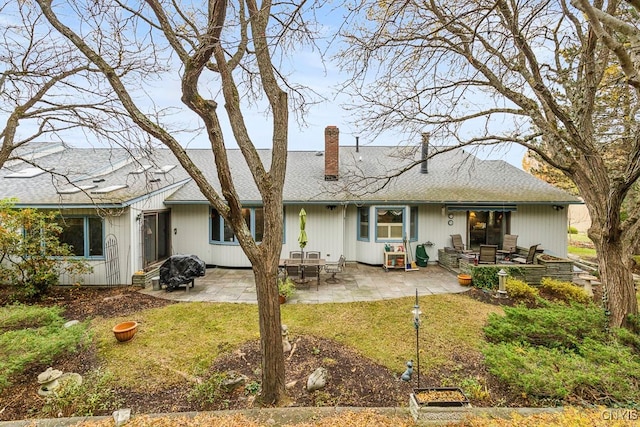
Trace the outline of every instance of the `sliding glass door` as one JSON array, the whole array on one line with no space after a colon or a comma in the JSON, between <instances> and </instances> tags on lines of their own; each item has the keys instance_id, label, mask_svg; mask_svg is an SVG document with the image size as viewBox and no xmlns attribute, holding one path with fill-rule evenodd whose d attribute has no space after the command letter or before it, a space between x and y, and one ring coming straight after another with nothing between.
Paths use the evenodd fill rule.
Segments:
<instances>
[{"instance_id":1,"label":"sliding glass door","mask_svg":"<svg viewBox=\"0 0 640 427\"><path fill-rule=\"evenodd\" d=\"M481 244L497 245L498 247L502 247L503 238L504 234L509 234L510 212L506 211L468 211L468 230L469 234L468 239L470 249L474 250L478 250Z\"/></svg>"},{"instance_id":2,"label":"sliding glass door","mask_svg":"<svg viewBox=\"0 0 640 427\"><path fill-rule=\"evenodd\" d=\"M159 212L152 212L144 213L144 219L142 231L142 237L144 260L144 268L150 265L163 260L169 257L171 252L171 237L170 211L161 211Z\"/></svg>"}]
</instances>

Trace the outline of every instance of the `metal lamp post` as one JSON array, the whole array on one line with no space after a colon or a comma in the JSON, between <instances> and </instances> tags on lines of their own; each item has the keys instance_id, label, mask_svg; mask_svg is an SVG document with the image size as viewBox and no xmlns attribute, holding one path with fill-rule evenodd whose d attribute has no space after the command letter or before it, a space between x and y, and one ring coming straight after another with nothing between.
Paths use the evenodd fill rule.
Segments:
<instances>
[{"instance_id":1,"label":"metal lamp post","mask_svg":"<svg viewBox=\"0 0 640 427\"><path fill-rule=\"evenodd\" d=\"M500 269L500 271L496 274L498 275L499 283L498 297L501 298L505 298L507 297L506 284L506 279L508 275L508 274L504 269Z\"/></svg>"},{"instance_id":2,"label":"metal lamp post","mask_svg":"<svg viewBox=\"0 0 640 427\"><path fill-rule=\"evenodd\" d=\"M420 316L422 313L418 304L418 291L416 288L416 298L414 307L412 311L415 331L416 331L416 350L417 372L417 388L420 388L420 367L419 344L419 338Z\"/></svg>"}]
</instances>

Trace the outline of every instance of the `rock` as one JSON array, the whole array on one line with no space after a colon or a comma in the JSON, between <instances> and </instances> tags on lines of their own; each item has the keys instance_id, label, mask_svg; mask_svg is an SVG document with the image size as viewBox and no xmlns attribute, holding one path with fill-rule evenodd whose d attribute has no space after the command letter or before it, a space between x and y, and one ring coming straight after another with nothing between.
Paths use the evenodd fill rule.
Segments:
<instances>
[{"instance_id":1,"label":"rock","mask_svg":"<svg viewBox=\"0 0 640 427\"><path fill-rule=\"evenodd\" d=\"M298 381L296 380L292 381L291 381L285 384L285 389L288 390L289 390L295 387L296 386Z\"/></svg>"},{"instance_id":2,"label":"rock","mask_svg":"<svg viewBox=\"0 0 640 427\"><path fill-rule=\"evenodd\" d=\"M229 372L226 379L222 382L222 386L228 391L230 392L237 388L246 384L249 378L244 375L233 372Z\"/></svg>"},{"instance_id":3,"label":"rock","mask_svg":"<svg viewBox=\"0 0 640 427\"><path fill-rule=\"evenodd\" d=\"M56 380L62 376L63 372L59 370L56 370L51 367L50 367L45 370L45 371L38 375L37 379L39 384L44 384L52 382Z\"/></svg>"},{"instance_id":4,"label":"rock","mask_svg":"<svg viewBox=\"0 0 640 427\"><path fill-rule=\"evenodd\" d=\"M65 329L75 325L81 323L77 320L72 320L67 322L63 325Z\"/></svg>"},{"instance_id":5,"label":"rock","mask_svg":"<svg viewBox=\"0 0 640 427\"><path fill-rule=\"evenodd\" d=\"M123 424L128 422L130 418L131 414L131 409L129 408L125 408L113 412L113 417L115 422L115 426L118 427L122 426Z\"/></svg>"},{"instance_id":6,"label":"rock","mask_svg":"<svg viewBox=\"0 0 640 427\"><path fill-rule=\"evenodd\" d=\"M82 385L83 379L83 378L80 374L76 373L64 373L59 379L58 381L62 384L68 382L75 382L75 384L79 386Z\"/></svg>"},{"instance_id":7,"label":"rock","mask_svg":"<svg viewBox=\"0 0 640 427\"><path fill-rule=\"evenodd\" d=\"M325 368L321 367L315 370L309 377L307 383L307 391L312 392L321 389L325 387L328 375L328 371Z\"/></svg>"}]
</instances>

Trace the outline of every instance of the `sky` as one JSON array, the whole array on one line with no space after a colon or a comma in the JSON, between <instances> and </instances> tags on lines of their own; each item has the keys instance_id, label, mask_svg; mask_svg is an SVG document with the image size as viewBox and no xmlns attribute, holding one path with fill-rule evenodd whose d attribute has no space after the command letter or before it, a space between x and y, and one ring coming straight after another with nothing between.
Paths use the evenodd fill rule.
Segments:
<instances>
[{"instance_id":1,"label":"sky","mask_svg":"<svg viewBox=\"0 0 640 427\"><path fill-rule=\"evenodd\" d=\"M298 49L290 60L283 65L289 79L322 95L323 99L316 97L317 104L310 106L304 124L297 122L295 112L290 112L289 139L289 149L319 151L324 150L324 128L332 124L340 129L340 145L354 145L358 136L360 145L397 145L401 140L403 144L412 143L418 145L421 141L407 142L403 135L388 132L371 140L350 119L349 112L342 106L352 101L343 93L338 93L337 86L347 78L331 60L331 53L337 50L333 44L323 62L319 50L306 47ZM181 93L179 76L175 74L158 80L146 82L146 92L157 105L186 110L180 101ZM247 109L245 116L252 139L259 148L267 148L271 146L271 128L270 119L259 108ZM320 33L324 35L318 42L321 46L334 39L334 35L344 20L344 11L330 3L316 12ZM520 169L524 150L519 146L503 147L475 152L480 158L505 160ZM206 148L210 146L205 135L196 136L183 134L178 137L184 146L191 148ZM194 114L189 111L184 111L171 117L170 121L180 126L197 126ZM237 148L225 115L221 113L226 141L228 148ZM88 144L86 137L82 132L68 135L68 144L84 146ZM220 97L214 93L210 95L220 103L219 110L224 110ZM23 126L19 131L24 135L29 132L29 126ZM200 89L206 93L206 82ZM438 140L432 140L433 144L438 144ZM290 109L295 108L291 102Z\"/></svg>"},{"instance_id":2,"label":"sky","mask_svg":"<svg viewBox=\"0 0 640 427\"><path fill-rule=\"evenodd\" d=\"M402 144L420 144L421 140L407 141L405 135L387 132L369 141L352 121L350 112L342 106L353 101L346 94L338 92L338 86L348 78L331 59L330 55L325 55L323 61L318 51L302 49L295 53L294 60L284 64L288 70L290 80L310 88L326 98L310 108L305 118L305 124L297 124L294 112L290 112L289 139L289 149L319 151L324 150L324 128L332 124L340 129L340 145L354 145L358 136L360 145L397 145L400 140ZM318 40L319 45L334 40L329 52L336 52L334 36L342 22L344 12L340 6L327 5L315 14L320 26L320 33L326 36ZM522 170L522 159L526 150L520 146L513 144L490 148L473 148L473 154L483 159L503 160ZM271 129L270 118L265 118L262 113L257 111L245 115L248 119L249 127L254 143L261 148L270 147ZM199 138L189 143L190 147L208 147L210 143L204 138ZM227 125L225 135L231 135L230 126ZM228 138L228 146L234 146L232 138ZM438 144L438 140L432 140L433 144ZM178 82L175 89L179 92Z\"/></svg>"}]
</instances>

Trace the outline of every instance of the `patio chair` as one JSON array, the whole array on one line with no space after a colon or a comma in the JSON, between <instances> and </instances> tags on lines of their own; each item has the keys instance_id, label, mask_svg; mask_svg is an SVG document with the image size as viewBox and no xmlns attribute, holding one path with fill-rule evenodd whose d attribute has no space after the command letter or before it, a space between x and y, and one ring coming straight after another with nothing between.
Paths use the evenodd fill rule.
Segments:
<instances>
[{"instance_id":1,"label":"patio chair","mask_svg":"<svg viewBox=\"0 0 640 427\"><path fill-rule=\"evenodd\" d=\"M462 238L463 237L459 234L455 234L451 235L452 245L455 251L459 253L464 253L471 252L470 250L466 250Z\"/></svg>"},{"instance_id":2,"label":"patio chair","mask_svg":"<svg viewBox=\"0 0 640 427\"><path fill-rule=\"evenodd\" d=\"M539 244L537 244L530 246L530 247L526 258L520 257L516 257L511 260L522 264L533 264L535 259L536 251Z\"/></svg>"},{"instance_id":3,"label":"patio chair","mask_svg":"<svg viewBox=\"0 0 640 427\"><path fill-rule=\"evenodd\" d=\"M290 251L289 256L290 259L301 259L302 257L302 251Z\"/></svg>"},{"instance_id":4,"label":"patio chair","mask_svg":"<svg viewBox=\"0 0 640 427\"><path fill-rule=\"evenodd\" d=\"M497 252L497 246L493 245L480 245L479 253L478 258L478 264L496 264Z\"/></svg>"},{"instance_id":5,"label":"patio chair","mask_svg":"<svg viewBox=\"0 0 640 427\"><path fill-rule=\"evenodd\" d=\"M344 255L340 255L339 261L331 263L327 263L324 268L327 273L331 274L331 277L326 279L326 282L332 281L330 282L335 283L339 280L336 279L336 274L343 272L346 260Z\"/></svg>"},{"instance_id":6,"label":"patio chair","mask_svg":"<svg viewBox=\"0 0 640 427\"><path fill-rule=\"evenodd\" d=\"M505 234L503 240L502 249L497 250L497 253L505 257L509 257L513 254L517 252L517 241L518 235Z\"/></svg>"},{"instance_id":7,"label":"patio chair","mask_svg":"<svg viewBox=\"0 0 640 427\"><path fill-rule=\"evenodd\" d=\"M299 265L285 265L286 276L292 279L293 280L297 280L300 276L300 272Z\"/></svg>"},{"instance_id":8,"label":"patio chair","mask_svg":"<svg viewBox=\"0 0 640 427\"><path fill-rule=\"evenodd\" d=\"M307 259L319 259L321 258L321 254L320 251L309 251L305 253L305 255Z\"/></svg>"},{"instance_id":9,"label":"patio chair","mask_svg":"<svg viewBox=\"0 0 640 427\"><path fill-rule=\"evenodd\" d=\"M302 265L303 273L304 280L316 278L317 290L319 286L319 276L320 278L319 272L320 268L319 265L314 265L310 264L312 265Z\"/></svg>"}]
</instances>

